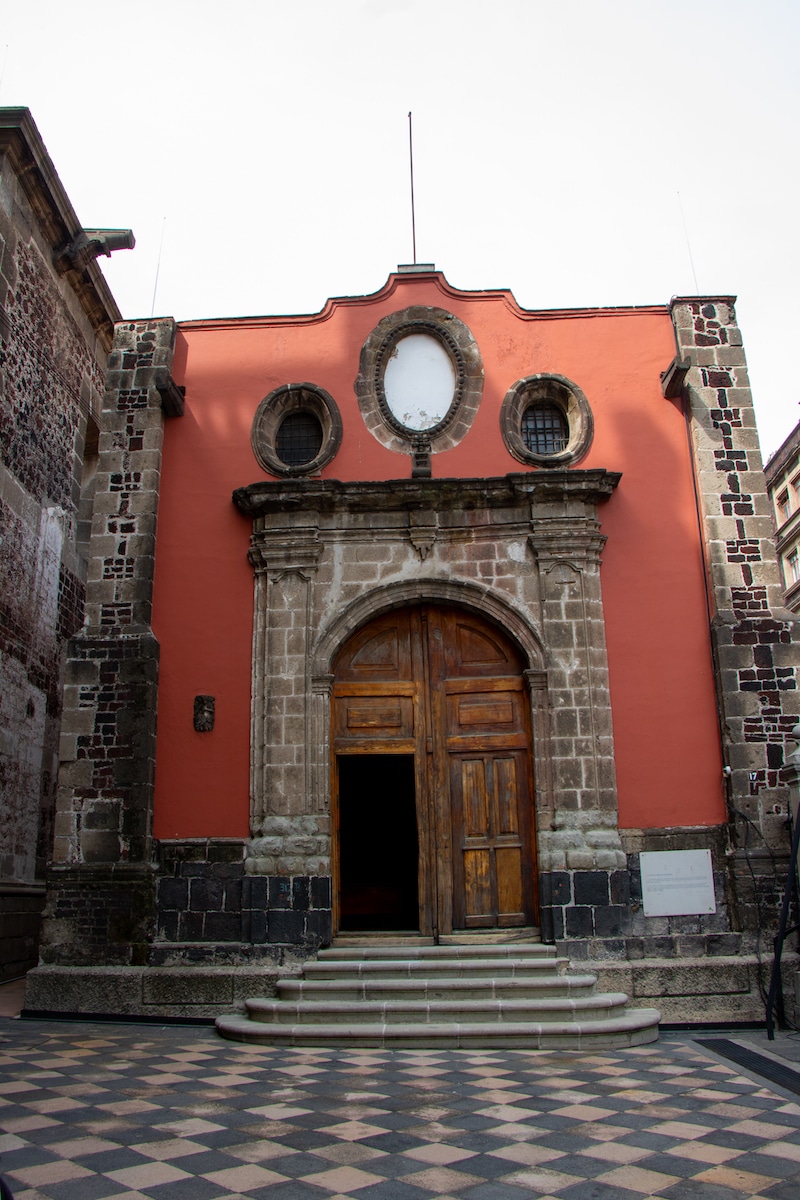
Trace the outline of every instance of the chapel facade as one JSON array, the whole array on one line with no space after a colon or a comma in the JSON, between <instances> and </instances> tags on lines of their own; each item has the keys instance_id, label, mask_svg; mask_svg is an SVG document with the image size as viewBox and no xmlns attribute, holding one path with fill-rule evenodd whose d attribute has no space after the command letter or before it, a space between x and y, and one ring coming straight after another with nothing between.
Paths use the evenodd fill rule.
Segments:
<instances>
[{"instance_id":1,"label":"chapel facade","mask_svg":"<svg viewBox=\"0 0 800 1200\"><path fill-rule=\"evenodd\" d=\"M657 1004L666 1019L759 1019L763 932L774 926L788 863L788 790L780 775L798 718L793 625L782 598L742 342L732 297L679 298L664 306L530 312L504 290L459 291L429 264L400 267L375 294L331 300L319 314L184 322L161 319L119 323L108 365L88 559L85 627L71 640L65 679L57 822L40 965L28 978L28 1010L211 1015L232 1007L335 938L356 930L437 940L474 931L540 936L638 1002ZM642 886L642 863L685 850L707 856L710 900L655 907ZM679 860L666 857L667 887L681 887Z\"/></svg>"}]
</instances>

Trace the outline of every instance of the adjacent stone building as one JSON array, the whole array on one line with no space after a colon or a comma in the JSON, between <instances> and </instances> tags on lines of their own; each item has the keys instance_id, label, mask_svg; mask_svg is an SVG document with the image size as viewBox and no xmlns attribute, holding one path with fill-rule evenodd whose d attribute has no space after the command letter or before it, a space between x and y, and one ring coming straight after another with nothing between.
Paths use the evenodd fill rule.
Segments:
<instances>
[{"instance_id":1,"label":"adjacent stone building","mask_svg":"<svg viewBox=\"0 0 800 1200\"><path fill-rule=\"evenodd\" d=\"M91 508L92 471L96 461L99 419L107 359L119 313L94 258L110 249L106 231L83 231L27 109L0 109L0 517L0 908L0 979L15 978L36 962L46 863L52 855L64 649L67 641L82 625L85 578L84 518Z\"/></svg>"},{"instance_id":2,"label":"adjacent stone building","mask_svg":"<svg viewBox=\"0 0 800 1200\"><path fill-rule=\"evenodd\" d=\"M794 612L800 611L800 424L798 424L784 442L766 464L765 476L773 514L778 561L780 565L784 590L784 601L787 608Z\"/></svg>"},{"instance_id":3,"label":"adjacent stone building","mask_svg":"<svg viewBox=\"0 0 800 1200\"><path fill-rule=\"evenodd\" d=\"M520 308L508 291L459 291L431 266L400 267L376 294L331 300L318 315L186 322L136 321L119 323L106 374L89 548L85 627L69 643L56 829L40 967L29 976L28 1009L213 1015L262 990L340 932L382 928L433 939L490 929L516 934L533 928L638 1003L655 1003L668 1019L758 1019L765 956L788 862L787 793L780 774L798 715L792 618L784 609L740 331L731 297L679 298L665 306L533 312ZM705 898L687 897L687 864L704 864Z\"/></svg>"}]
</instances>

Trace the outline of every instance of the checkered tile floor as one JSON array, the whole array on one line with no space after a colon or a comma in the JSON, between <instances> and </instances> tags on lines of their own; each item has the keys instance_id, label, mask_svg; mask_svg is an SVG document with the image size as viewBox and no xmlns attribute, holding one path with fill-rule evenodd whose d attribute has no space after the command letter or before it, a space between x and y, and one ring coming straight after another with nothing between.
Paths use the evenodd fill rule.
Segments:
<instances>
[{"instance_id":1,"label":"checkered tile floor","mask_svg":"<svg viewBox=\"0 0 800 1200\"><path fill-rule=\"evenodd\" d=\"M211 1028L174 1028L2 1020L0 1024L0 1167L19 1200L211 1200L244 1197L254 1200L530 1200L627 1200L655 1196L679 1200L797 1200L800 1195L800 1106L707 1054L691 1041L668 1039L637 1049L597 1053L276 1050L221 1041Z\"/></svg>"}]
</instances>

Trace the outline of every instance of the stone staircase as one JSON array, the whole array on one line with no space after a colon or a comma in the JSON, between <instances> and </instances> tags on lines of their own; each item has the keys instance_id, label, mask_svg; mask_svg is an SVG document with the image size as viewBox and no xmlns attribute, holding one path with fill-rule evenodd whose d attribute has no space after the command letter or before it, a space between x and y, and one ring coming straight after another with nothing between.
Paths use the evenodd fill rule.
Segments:
<instances>
[{"instance_id":1,"label":"stone staircase","mask_svg":"<svg viewBox=\"0 0 800 1200\"><path fill-rule=\"evenodd\" d=\"M326 1047L445 1048L609 1049L644 1044L657 1039L660 1013L654 1008L628 1009L625 994L597 992L595 975L569 973L569 960L557 957L555 949L537 942L482 940L470 935L438 945L423 944L423 939L342 939L304 964L302 977L277 981L277 998L254 998L246 1001L246 1015L221 1016L215 1024L224 1038L273 1045Z\"/></svg>"}]
</instances>

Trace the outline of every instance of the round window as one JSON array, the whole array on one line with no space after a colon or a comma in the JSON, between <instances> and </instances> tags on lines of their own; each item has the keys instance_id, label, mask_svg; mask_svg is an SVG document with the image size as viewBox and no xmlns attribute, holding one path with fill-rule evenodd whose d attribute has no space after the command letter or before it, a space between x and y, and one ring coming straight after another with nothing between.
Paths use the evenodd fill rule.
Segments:
<instances>
[{"instance_id":1,"label":"round window","mask_svg":"<svg viewBox=\"0 0 800 1200\"><path fill-rule=\"evenodd\" d=\"M401 426L414 432L423 432L440 424L447 415L455 397L457 379L452 359L441 340L426 333L410 333L398 340L386 362L383 377L383 387L387 405L392 415Z\"/></svg>"},{"instance_id":2,"label":"round window","mask_svg":"<svg viewBox=\"0 0 800 1200\"><path fill-rule=\"evenodd\" d=\"M319 419L312 412L298 411L288 414L282 421L278 429L275 442L276 455L288 468L306 465L316 459L322 446L323 432Z\"/></svg>"},{"instance_id":3,"label":"round window","mask_svg":"<svg viewBox=\"0 0 800 1200\"><path fill-rule=\"evenodd\" d=\"M287 384L277 388L262 400L255 415L251 431L251 444L258 462L266 471L279 476L301 476L316 474L335 456L341 442L342 424L338 409L332 397L323 389L311 383Z\"/></svg>"},{"instance_id":4,"label":"round window","mask_svg":"<svg viewBox=\"0 0 800 1200\"><path fill-rule=\"evenodd\" d=\"M569 428L563 409L555 404L537 403L529 406L523 414L521 424L521 433L523 441L528 450L538 455L550 455L559 453L565 449L569 440Z\"/></svg>"},{"instance_id":5,"label":"round window","mask_svg":"<svg viewBox=\"0 0 800 1200\"><path fill-rule=\"evenodd\" d=\"M590 449L593 433L593 420L591 410L582 390L571 380L557 374L536 374L517 381L505 396L501 411L501 430L507 448L513 457L525 464L549 468L568 467L580 461Z\"/></svg>"}]
</instances>

